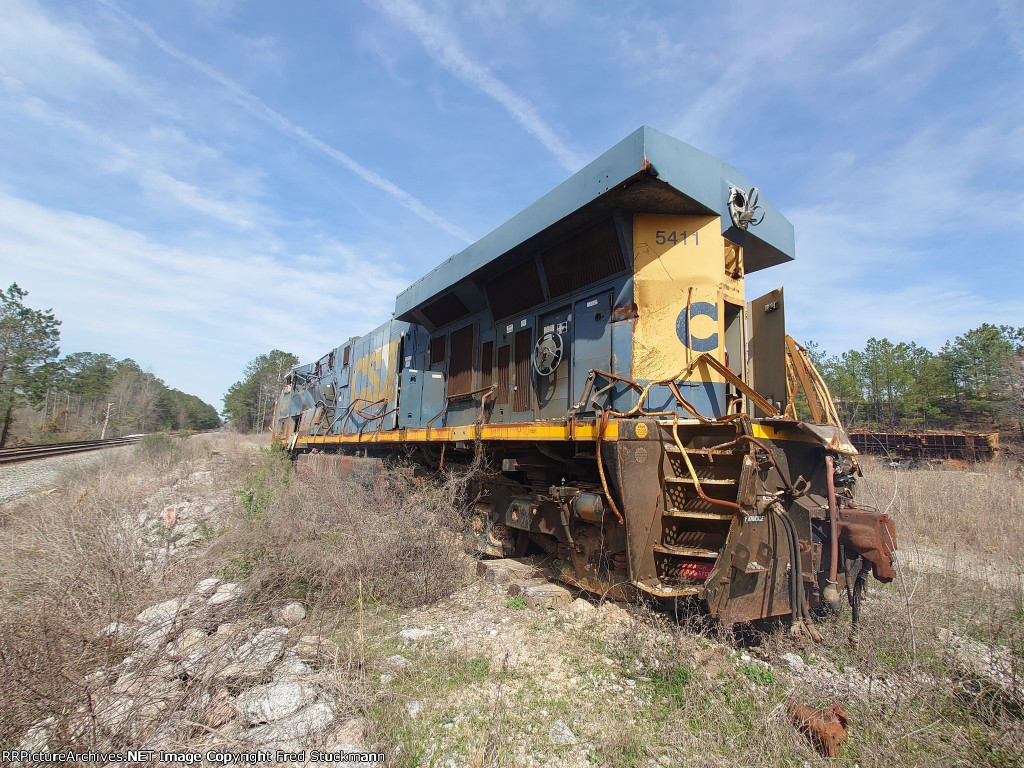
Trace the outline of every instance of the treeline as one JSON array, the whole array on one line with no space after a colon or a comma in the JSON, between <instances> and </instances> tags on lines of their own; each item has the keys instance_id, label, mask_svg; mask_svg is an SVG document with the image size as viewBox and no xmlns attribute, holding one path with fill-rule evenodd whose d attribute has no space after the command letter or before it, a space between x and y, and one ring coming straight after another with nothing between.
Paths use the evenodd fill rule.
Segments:
<instances>
[{"instance_id":1,"label":"treeline","mask_svg":"<svg viewBox=\"0 0 1024 768\"><path fill-rule=\"evenodd\" d=\"M232 428L242 432L262 432L271 428L276 399L283 387L284 378L290 369L298 364L298 358L293 354L275 349L254 359L247 365L242 379L231 386L224 397L224 412L231 420Z\"/></svg>"},{"instance_id":2,"label":"treeline","mask_svg":"<svg viewBox=\"0 0 1024 768\"><path fill-rule=\"evenodd\" d=\"M24 299L28 293L14 283L0 294L0 448L15 434L24 442L112 436L157 430L214 428L221 423L216 409L196 397L168 387L158 378L130 359L117 360L110 355L85 352L59 357L60 323L50 310L38 310L25 306Z\"/></svg>"},{"instance_id":3,"label":"treeline","mask_svg":"<svg viewBox=\"0 0 1024 768\"><path fill-rule=\"evenodd\" d=\"M813 343L807 347L830 390L844 424L849 428L865 428L881 430L975 429L982 430L996 428L1012 429L1024 439L1024 327L998 326L986 323L948 342L936 353L914 343L894 343L886 338L868 340L863 350L852 350L829 357Z\"/></svg>"},{"instance_id":4,"label":"treeline","mask_svg":"<svg viewBox=\"0 0 1024 768\"><path fill-rule=\"evenodd\" d=\"M47 438L74 433L94 434L106 424L106 437L137 432L186 429L195 430L211 429L220 425L220 418L215 408L194 396L166 386L164 382L129 359L117 360L110 355L85 352L66 356L54 363L51 381L40 404L35 405L44 418L38 430Z\"/></svg>"}]
</instances>

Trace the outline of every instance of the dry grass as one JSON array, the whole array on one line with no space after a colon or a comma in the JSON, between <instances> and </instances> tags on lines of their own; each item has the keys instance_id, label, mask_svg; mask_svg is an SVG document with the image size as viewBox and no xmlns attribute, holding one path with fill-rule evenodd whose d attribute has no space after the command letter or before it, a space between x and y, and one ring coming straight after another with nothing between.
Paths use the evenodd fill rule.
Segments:
<instances>
[{"instance_id":1,"label":"dry grass","mask_svg":"<svg viewBox=\"0 0 1024 768\"><path fill-rule=\"evenodd\" d=\"M94 703L89 697L101 674L123 660L130 649L114 637L103 638L100 631L110 623L129 620L144 607L168 598L197 579L196 569L182 568L173 580L157 579L144 569L145 544L140 536L139 515L152 495L183 480L196 470L209 469L215 449L224 465L221 476L241 478L251 462L252 442L215 436L187 441L149 441L133 453L117 455L98 468L68 474L56 490L4 506L0 512L0 590L0 701L0 746L14 746L29 725L49 717L88 713ZM99 743L99 735L92 729L62 733L62 743L82 747Z\"/></svg>"},{"instance_id":2,"label":"dry grass","mask_svg":"<svg viewBox=\"0 0 1024 768\"><path fill-rule=\"evenodd\" d=\"M965 549L984 556L989 556L1024 564L1024 473L1020 464L1012 461L999 461L960 468L949 465L926 466L905 471L888 468L876 459L867 458L863 461L865 476L858 486L858 496L884 509L888 508L900 529L901 543L913 545L911 539L944 549Z\"/></svg>"},{"instance_id":3,"label":"dry grass","mask_svg":"<svg viewBox=\"0 0 1024 768\"><path fill-rule=\"evenodd\" d=\"M214 743L209 697L235 693L210 679L194 679L174 688L162 713L130 712L116 733L95 725L96 692L112 682L114 668L137 649L98 630L162 600L184 594L204 576L221 575L245 585L247 600L225 619L256 629L270 624L270 607L297 597L313 611L304 633L319 630L332 652L321 659L319 676L340 716L357 715L366 721L368 743L385 747L393 766L454 762L479 766L557 765L650 766L654 764L709 766L855 765L878 766L1020 765L1023 759L1022 703L1001 689L952 648L944 631L1024 665L1024 594L1012 579L992 581L985 570L960 568L961 563L1020 563L1023 546L1020 481L1005 464L954 470L892 471L870 462L858 495L893 514L908 568L904 585L873 586L865 602L859 648L848 647L849 611L821 622L825 644L799 647L782 631L747 649L700 619L687 623L656 609L636 608L625 636L603 635L600 622L514 606L500 593L473 604L462 545L460 505L464 474L414 482L409 472L361 464L346 478L321 465L297 476L280 453L260 452L239 437L213 437L177 442L154 441L99 471L71 477L55 492L0 510L0 614L0 747L15 747L29 726L53 715L62 724L50 744L80 748L140 745L159 728L171 728L166 744L193 748ZM136 533L139 512L172 502L191 476L217 466L217 484L239 490L237 501L222 517L203 556L158 572L146 571L145 546ZM851 739L836 762L821 758L793 728L784 710L788 700L820 707L837 700L851 713ZM397 630L418 623L429 610L455 634L438 633L421 645L402 642ZM557 718L570 725L579 743L561 746L548 743L548 727ZM479 622L519 628L513 647L502 647ZM138 673L158 673L169 660L167 653L146 656ZM795 675L780 660L788 652L807 661L807 670ZM451 641L468 630L480 638L457 650ZM526 648L537 662L510 661L510 652ZM386 666L395 652L412 661L401 670ZM424 713L414 716L406 705L423 701Z\"/></svg>"},{"instance_id":4,"label":"dry grass","mask_svg":"<svg viewBox=\"0 0 1024 768\"><path fill-rule=\"evenodd\" d=\"M457 503L464 477L450 474L439 480L414 483L406 472L367 465L345 479L321 468L293 477L288 459L279 451L260 449L255 441L234 434L178 440L157 436L145 439L133 453L114 458L99 469L69 475L55 491L6 506L0 513L0 545L8 556L0 560L0 701L0 747L16 747L31 725L56 717L49 746L70 748L136 746L158 737L165 745L211 744L211 701L237 692L211 676L183 678L167 673L178 661L172 646L144 650L130 638L104 634L104 628L116 622L130 624L143 608L188 594L200 579L218 574L243 584L247 600L202 629L209 633L224 623L245 627L222 648L225 654L271 621L271 608L296 597L312 609L330 652L318 660L318 684L333 690L332 705L339 718L367 707L365 632L345 633L383 605L410 606L452 593L467 576ZM230 507L220 510L208 533L213 544L197 553L154 564L150 534L164 507L193 492L203 506L205 493L223 497L224 487L232 489ZM109 715L111 691L129 701L113 720ZM204 490L200 477L213 471L217 487Z\"/></svg>"},{"instance_id":5,"label":"dry grass","mask_svg":"<svg viewBox=\"0 0 1024 768\"><path fill-rule=\"evenodd\" d=\"M465 582L467 568L461 531L464 526L459 504L467 475L450 473L439 479L420 481L401 468L388 468L376 461L357 462L351 475L341 476L332 464L309 463L301 473L292 474L287 456L274 452L245 483L240 518L218 545L228 559L227 576L246 578L254 600L278 600L286 594L322 611L383 604L402 608L430 602L449 594Z\"/></svg>"}]
</instances>

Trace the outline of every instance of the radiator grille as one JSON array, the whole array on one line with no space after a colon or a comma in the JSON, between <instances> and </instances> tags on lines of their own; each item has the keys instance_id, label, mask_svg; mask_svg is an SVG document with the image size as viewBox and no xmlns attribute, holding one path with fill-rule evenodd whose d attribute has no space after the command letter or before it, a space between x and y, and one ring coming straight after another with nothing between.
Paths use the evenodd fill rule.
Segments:
<instances>
[{"instance_id":1,"label":"radiator grille","mask_svg":"<svg viewBox=\"0 0 1024 768\"><path fill-rule=\"evenodd\" d=\"M553 296L562 296L622 271L624 264L619 239L613 222L609 220L582 232L545 252L541 257L549 294Z\"/></svg>"},{"instance_id":2,"label":"radiator grille","mask_svg":"<svg viewBox=\"0 0 1024 768\"><path fill-rule=\"evenodd\" d=\"M510 349L509 345L499 346L497 357L497 372L498 390L496 396L496 404L505 405L509 403L510 387Z\"/></svg>"},{"instance_id":3,"label":"radiator grille","mask_svg":"<svg viewBox=\"0 0 1024 768\"><path fill-rule=\"evenodd\" d=\"M531 406L532 374L531 360L532 352L532 329L527 328L517 332L515 336L515 354L516 388L513 394L513 412L520 412L529 410Z\"/></svg>"},{"instance_id":4,"label":"radiator grille","mask_svg":"<svg viewBox=\"0 0 1024 768\"><path fill-rule=\"evenodd\" d=\"M493 318L497 320L529 308L543 301L544 297L535 262L532 259L495 277L486 284L486 291Z\"/></svg>"},{"instance_id":5,"label":"radiator grille","mask_svg":"<svg viewBox=\"0 0 1024 768\"><path fill-rule=\"evenodd\" d=\"M470 325L450 333L450 354L448 395L459 395L468 393L472 391L474 336L474 327Z\"/></svg>"},{"instance_id":6,"label":"radiator grille","mask_svg":"<svg viewBox=\"0 0 1024 768\"><path fill-rule=\"evenodd\" d=\"M487 341L482 345L480 371L480 388L490 386L493 382L493 341Z\"/></svg>"},{"instance_id":7,"label":"radiator grille","mask_svg":"<svg viewBox=\"0 0 1024 768\"><path fill-rule=\"evenodd\" d=\"M425 306L422 311L431 323L436 327L448 325L467 315L469 311L463 302L453 293L449 293Z\"/></svg>"}]
</instances>

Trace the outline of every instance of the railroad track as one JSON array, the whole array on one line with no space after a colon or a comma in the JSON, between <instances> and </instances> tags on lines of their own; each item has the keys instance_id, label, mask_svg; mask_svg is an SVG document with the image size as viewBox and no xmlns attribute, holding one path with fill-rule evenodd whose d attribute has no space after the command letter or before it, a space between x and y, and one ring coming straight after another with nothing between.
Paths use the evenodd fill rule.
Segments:
<instances>
[{"instance_id":1,"label":"railroad track","mask_svg":"<svg viewBox=\"0 0 1024 768\"><path fill-rule=\"evenodd\" d=\"M132 444L138 442L139 436L61 443L46 445L37 445L0 449L0 465L74 453L96 450Z\"/></svg>"}]
</instances>

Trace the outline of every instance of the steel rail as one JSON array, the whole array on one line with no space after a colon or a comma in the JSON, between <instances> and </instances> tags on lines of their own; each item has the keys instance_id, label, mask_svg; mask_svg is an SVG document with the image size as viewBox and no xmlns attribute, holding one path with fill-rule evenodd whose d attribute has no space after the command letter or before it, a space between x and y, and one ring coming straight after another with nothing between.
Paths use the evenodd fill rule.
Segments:
<instances>
[{"instance_id":1,"label":"steel rail","mask_svg":"<svg viewBox=\"0 0 1024 768\"><path fill-rule=\"evenodd\" d=\"M140 437L122 437L102 440L82 441L41 445L37 445L0 449L0 465L56 456L134 444L139 441Z\"/></svg>"}]
</instances>

